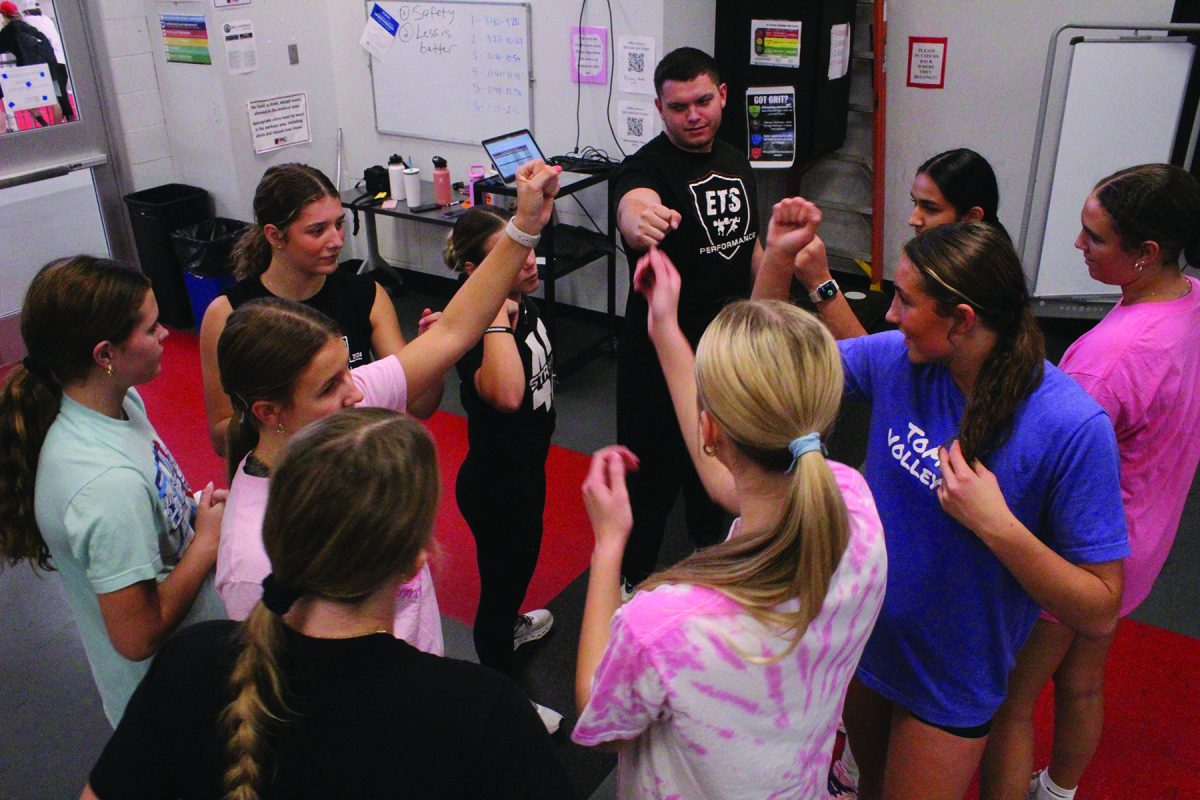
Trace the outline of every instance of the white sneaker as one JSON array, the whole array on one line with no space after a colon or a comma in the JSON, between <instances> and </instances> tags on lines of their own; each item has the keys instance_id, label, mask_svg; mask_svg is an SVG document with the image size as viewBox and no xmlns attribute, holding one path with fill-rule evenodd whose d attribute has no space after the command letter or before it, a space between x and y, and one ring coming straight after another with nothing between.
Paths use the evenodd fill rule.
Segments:
<instances>
[{"instance_id":1,"label":"white sneaker","mask_svg":"<svg viewBox=\"0 0 1200 800\"><path fill-rule=\"evenodd\" d=\"M558 731L562 718L562 714L550 708L535 702L531 701L538 715L549 734L553 735Z\"/></svg>"},{"instance_id":2,"label":"white sneaker","mask_svg":"<svg viewBox=\"0 0 1200 800\"><path fill-rule=\"evenodd\" d=\"M517 617L513 631L513 649L515 650L525 643L537 640L545 636L550 630L554 621L552 613L545 609L536 609Z\"/></svg>"},{"instance_id":3,"label":"white sneaker","mask_svg":"<svg viewBox=\"0 0 1200 800\"><path fill-rule=\"evenodd\" d=\"M634 595L636 591L635 587L623 577L621 579L621 600L622 604L627 603Z\"/></svg>"}]
</instances>

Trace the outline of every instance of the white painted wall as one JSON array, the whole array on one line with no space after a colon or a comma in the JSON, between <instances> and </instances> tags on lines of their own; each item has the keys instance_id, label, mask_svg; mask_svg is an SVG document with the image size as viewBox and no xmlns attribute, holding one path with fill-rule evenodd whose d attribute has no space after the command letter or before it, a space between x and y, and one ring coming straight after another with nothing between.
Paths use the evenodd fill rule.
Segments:
<instances>
[{"instance_id":1,"label":"white painted wall","mask_svg":"<svg viewBox=\"0 0 1200 800\"><path fill-rule=\"evenodd\" d=\"M989 0L892 0L888 3L886 191L885 206L885 275L891 278L902 244L911 234L906 222L912 207L908 195L915 169L930 156L947 149L967 146L986 156L997 173L1001 198L999 217L1015 240L1019 242L1048 44L1052 33L1066 23L1169 23L1173 0L1129 0L1117 4L1108 0L1043 0L1039 2L993 2ZM906 88L909 36L948 37L945 89Z\"/></svg>"}]
</instances>

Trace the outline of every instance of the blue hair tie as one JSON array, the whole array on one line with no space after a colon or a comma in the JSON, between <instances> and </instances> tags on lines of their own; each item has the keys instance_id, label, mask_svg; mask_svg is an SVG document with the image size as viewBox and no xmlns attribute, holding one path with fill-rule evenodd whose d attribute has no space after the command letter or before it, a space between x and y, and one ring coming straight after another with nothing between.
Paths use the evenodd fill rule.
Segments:
<instances>
[{"instance_id":1,"label":"blue hair tie","mask_svg":"<svg viewBox=\"0 0 1200 800\"><path fill-rule=\"evenodd\" d=\"M788 448L793 458L787 470L789 474L795 469L797 462L801 456L809 452L816 451L824 452L824 448L817 432L812 432L805 435L792 439Z\"/></svg>"}]
</instances>

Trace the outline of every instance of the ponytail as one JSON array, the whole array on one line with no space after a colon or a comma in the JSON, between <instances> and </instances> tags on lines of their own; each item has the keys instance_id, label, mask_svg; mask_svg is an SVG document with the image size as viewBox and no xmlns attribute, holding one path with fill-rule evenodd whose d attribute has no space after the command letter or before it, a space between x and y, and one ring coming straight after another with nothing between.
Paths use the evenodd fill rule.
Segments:
<instances>
[{"instance_id":1,"label":"ponytail","mask_svg":"<svg viewBox=\"0 0 1200 800\"><path fill-rule=\"evenodd\" d=\"M790 640L787 649L768 660L782 658L794 649L819 611L849 540L848 513L836 479L821 452L813 450L794 457L789 447L793 439L814 432L824 436L836 420L843 384L841 360L831 334L814 316L784 303L740 301L725 307L706 331L697 350L696 375L700 403L741 454L766 471L791 475L780 519L767 529L743 531L722 543L696 552L674 567L650 576L640 589L671 583L685 583L709 587L735 600L756 620L782 631ZM795 599L797 608L781 612L778 606Z\"/></svg>"},{"instance_id":2,"label":"ponytail","mask_svg":"<svg viewBox=\"0 0 1200 800\"><path fill-rule=\"evenodd\" d=\"M269 267L272 256L272 248L267 240L262 225L254 224L247 229L237 241L231 253L235 276L239 280L243 280L261 275Z\"/></svg>"},{"instance_id":3,"label":"ponytail","mask_svg":"<svg viewBox=\"0 0 1200 800\"><path fill-rule=\"evenodd\" d=\"M11 567L25 560L31 561L37 570L53 570L50 552L35 521L34 492L39 455L46 436L59 411L63 391L50 375L35 375L24 364L17 364L8 375L0 392L0 539L0 570L5 562Z\"/></svg>"}]
</instances>

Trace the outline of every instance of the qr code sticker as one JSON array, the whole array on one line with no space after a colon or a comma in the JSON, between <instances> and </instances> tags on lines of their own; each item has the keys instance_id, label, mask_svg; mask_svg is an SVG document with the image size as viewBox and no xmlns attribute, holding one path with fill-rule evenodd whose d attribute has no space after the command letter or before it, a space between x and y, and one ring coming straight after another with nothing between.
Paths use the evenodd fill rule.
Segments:
<instances>
[{"instance_id":1,"label":"qr code sticker","mask_svg":"<svg viewBox=\"0 0 1200 800\"><path fill-rule=\"evenodd\" d=\"M645 54L640 52L628 52L628 71L635 73L643 73L645 70Z\"/></svg>"},{"instance_id":2,"label":"qr code sticker","mask_svg":"<svg viewBox=\"0 0 1200 800\"><path fill-rule=\"evenodd\" d=\"M643 119L636 117L629 117L627 120L627 135L631 137L639 137L643 136Z\"/></svg>"}]
</instances>

